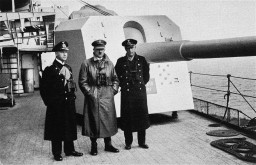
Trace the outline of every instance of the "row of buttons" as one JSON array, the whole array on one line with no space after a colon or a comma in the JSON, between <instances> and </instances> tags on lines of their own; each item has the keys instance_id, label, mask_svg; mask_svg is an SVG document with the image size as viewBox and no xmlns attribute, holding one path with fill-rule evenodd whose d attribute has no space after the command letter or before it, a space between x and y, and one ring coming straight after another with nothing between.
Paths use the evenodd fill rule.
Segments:
<instances>
[{"instance_id":1,"label":"row of buttons","mask_svg":"<svg viewBox=\"0 0 256 165\"><path fill-rule=\"evenodd\" d=\"M130 92L128 91L130 91L129 87L126 91ZM143 88L138 88L141 90Z\"/></svg>"}]
</instances>

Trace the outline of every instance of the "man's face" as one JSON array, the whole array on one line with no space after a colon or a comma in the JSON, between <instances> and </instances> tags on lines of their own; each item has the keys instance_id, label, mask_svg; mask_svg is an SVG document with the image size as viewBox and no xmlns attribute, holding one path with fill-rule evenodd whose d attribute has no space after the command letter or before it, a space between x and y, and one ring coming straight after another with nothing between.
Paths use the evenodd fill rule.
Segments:
<instances>
[{"instance_id":1,"label":"man's face","mask_svg":"<svg viewBox=\"0 0 256 165\"><path fill-rule=\"evenodd\" d=\"M63 62L65 62L66 61L68 56L68 52L65 50L66 51L61 51L55 52L56 56L56 58Z\"/></svg>"},{"instance_id":2,"label":"man's face","mask_svg":"<svg viewBox=\"0 0 256 165\"><path fill-rule=\"evenodd\" d=\"M131 47L125 47L125 49L127 53L127 55L131 57L135 55L136 50L136 46L135 45Z\"/></svg>"},{"instance_id":3,"label":"man's face","mask_svg":"<svg viewBox=\"0 0 256 165\"><path fill-rule=\"evenodd\" d=\"M95 48L93 49L94 51L94 55L99 58L102 58L105 52L105 48Z\"/></svg>"}]
</instances>

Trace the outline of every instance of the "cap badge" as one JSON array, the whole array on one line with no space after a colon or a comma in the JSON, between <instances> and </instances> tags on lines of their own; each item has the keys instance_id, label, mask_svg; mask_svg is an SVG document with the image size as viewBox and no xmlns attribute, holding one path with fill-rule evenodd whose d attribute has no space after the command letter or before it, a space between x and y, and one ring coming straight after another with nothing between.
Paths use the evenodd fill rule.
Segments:
<instances>
[{"instance_id":1,"label":"cap badge","mask_svg":"<svg viewBox=\"0 0 256 165\"><path fill-rule=\"evenodd\" d=\"M63 41L62 44L62 48L66 48L66 45Z\"/></svg>"}]
</instances>

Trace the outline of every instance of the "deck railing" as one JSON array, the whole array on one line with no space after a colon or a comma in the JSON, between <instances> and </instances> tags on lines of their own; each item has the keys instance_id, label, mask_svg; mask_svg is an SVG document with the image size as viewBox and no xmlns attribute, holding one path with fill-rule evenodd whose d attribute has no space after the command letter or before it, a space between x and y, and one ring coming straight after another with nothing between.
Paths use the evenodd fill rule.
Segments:
<instances>
[{"instance_id":1,"label":"deck railing","mask_svg":"<svg viewBox=\"0 0 256 165\"><path fill-rule=\"evenodd\" d=\"M230 74L226 75L214 75L210 74L194 73L190 71L190 79L191 87L204 89L205 90L210 90L216 92L223 92L224 94L224 99L226 99L226 106L217 104L212 102L194 97L195 110L199 112L229 123L233 125L235 125L239 127L247 127L249 122L254 119L255 121L255 119L244 112L238 109L230 107L230 99L231 99L230 95L239 95L250 108L256 113L255 109L253 107L247 99L247 98L251 98L255 99L256 97L254 96L246 95L242 94L235 84L231 81L231 77L234 78L248 80L256 80L256 79L247 78L231 76ZM221 77L226 77L227 79L227 84L221 87L226 87L227 89L228 90L216 89L210 87L202 86L201 86L197 84L193 84L192 79L192 75L194 74L202 76ZM231 92L230 89L231 87L237 91L235 92ZM218 81L214 81L217 82L218 84Z\"/></svg>"}]
</instances>

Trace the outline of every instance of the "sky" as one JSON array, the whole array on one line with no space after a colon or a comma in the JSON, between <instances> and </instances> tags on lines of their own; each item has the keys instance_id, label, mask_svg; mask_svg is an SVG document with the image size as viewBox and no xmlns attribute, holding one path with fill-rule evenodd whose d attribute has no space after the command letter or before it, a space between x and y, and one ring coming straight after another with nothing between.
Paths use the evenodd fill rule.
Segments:
<instances>
[{"instance_id":1,"label":"sky","mask_svg":"<svg viewBox=\"0 0 256 165\"><path fill-rule=\"evenodd\" d=\"M108 9L115 11L119 16L142 15L166 15L180 27L182 36L183 39L192 41L201 40L216 39L249 36L256 36L256 0L185 0L112 0L93 0L88 1L84 1L93 5L100 4ZM70 13L75 10L79 10L83 5L79 0L41 0L42 6L49 6L54 4L59 5L65 5L69 6Z\"/></svg>"}]
</instances>

